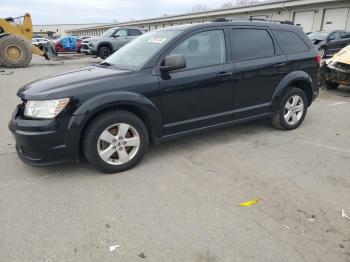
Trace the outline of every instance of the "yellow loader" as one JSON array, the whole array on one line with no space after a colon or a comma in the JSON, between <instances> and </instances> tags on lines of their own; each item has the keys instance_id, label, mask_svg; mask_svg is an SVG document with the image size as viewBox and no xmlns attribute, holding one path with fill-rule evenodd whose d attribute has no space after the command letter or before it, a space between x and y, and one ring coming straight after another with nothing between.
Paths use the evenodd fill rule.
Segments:
<instances>
[{"instance_id":1,"label":"yellow loader","mask_svg":"<svg viewBox=\"0 0 350 262\"><path fill-rule=\"evenodd\" d=\"M0 19L0 66L11 68L26 67L30 62L32 58L32 54L34 54L45 57L47 59L49 59L57 56L53 42L49 42L45 45L40 46L40 48L32 45L31 41L33 36L33 29L31 17L29 13L24 14L26 15L20 17Z\"/></svg>"}]
</instances>

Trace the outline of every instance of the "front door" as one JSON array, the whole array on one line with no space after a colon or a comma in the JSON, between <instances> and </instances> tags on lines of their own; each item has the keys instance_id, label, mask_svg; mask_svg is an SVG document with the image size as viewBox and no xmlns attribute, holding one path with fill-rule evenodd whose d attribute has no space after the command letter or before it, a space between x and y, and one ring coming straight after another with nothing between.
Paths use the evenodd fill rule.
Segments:
<instances>
[{"instance_id":1,"label":"front door","mask_svg":"<svg viewBox=\"0 0 350 262\"><path fill-rule=\"evenodd\" d=\"M129 42L128 37L128 30L126 29L120 29L116 31L113 37L112 43L113 45L113 50L115 51L117 50L124 45Z\"/></svg>"},{"instance_id":2,"label":"front door","mask_svg":"<svg viewBox=\"0 0 350 262\"><path fill-rule=\"evenodd\" d=\"M176 44L167 55L172 54L184 54L186 61L186 68L165 73L160 74L161 102L165 135L185 132L191 130L226 122L232 121L233 83L231 76L233 69L233 64L228 62L227 51L227 46L228 40L225 36L225 31L223 27L218 27L195 32L185 37Z\"/></svg>"}]
</instances>

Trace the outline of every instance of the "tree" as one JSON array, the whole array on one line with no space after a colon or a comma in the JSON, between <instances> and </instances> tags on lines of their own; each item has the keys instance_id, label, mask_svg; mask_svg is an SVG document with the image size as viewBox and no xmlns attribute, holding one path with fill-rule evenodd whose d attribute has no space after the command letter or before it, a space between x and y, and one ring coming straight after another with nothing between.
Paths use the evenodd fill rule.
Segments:
<instances>
[{"instance_id":1,"label":"tree","mask_svg":"<svg viewBox=\"0 0 350 262\"><path fill-rule=\"evenodd\" d=\"M239 6L243 6L259 3L259 1L257 0L235 0L233 1L229 1L223 4L222 4L221 8L230 8Z\"/></svg>"},{"instance_id":2,"label":"tree","mask_svg":"<svg viewBox=\"0 0 350 262\"><path fill-rule=\"evenodd\" d=\"M204 5L197 5L193 7L192 7L191 11L194 13L199 12L203 12L208 10L208 7Z\"/></svg>"}]
</instances>

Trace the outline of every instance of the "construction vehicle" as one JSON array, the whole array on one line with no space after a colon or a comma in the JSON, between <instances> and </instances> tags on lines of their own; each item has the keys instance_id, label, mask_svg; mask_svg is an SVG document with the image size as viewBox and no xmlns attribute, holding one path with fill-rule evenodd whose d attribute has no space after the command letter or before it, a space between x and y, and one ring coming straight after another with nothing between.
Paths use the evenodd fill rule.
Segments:
<instances>
[{"instance_id":1,"label":"construction vehicle","mask_svg":"<svg viewBox=\"0 0 350 262\"><path fill-rule=\"evenodd\" d=\"M33 36L33 29L31 17L29 13L27 13L23 16L12 18L13 17L2 19L0 17L0 66L11 68L26 67L30 62L32 58L32 54L42 56L48 59L52 58L57 56L53 43L49 42L38 47L33 45L32 45L31 41Z\"/></svg>"}]
</instances>

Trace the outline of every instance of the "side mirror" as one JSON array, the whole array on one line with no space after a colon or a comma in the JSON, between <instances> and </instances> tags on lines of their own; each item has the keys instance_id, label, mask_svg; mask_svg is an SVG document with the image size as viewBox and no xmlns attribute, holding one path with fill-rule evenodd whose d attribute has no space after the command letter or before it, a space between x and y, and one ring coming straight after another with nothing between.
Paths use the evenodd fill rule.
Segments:
<instances>
[{"instance_id":1,"label":"side mirror","mask_svg":"<svg viewBox=\"0 0 350 262\"><path fill-rule=\"evenodd\" d=\"M186 68L186 61L184 55L180 54L172 54L174 55L169 55L165 57L164 61L164 65L160 66L160 70L163 72L167 72L175 70L180 69Z\"/></svg>"},{"instance_id":2,"label":"side mirror","mask_svg":"<svg viewBox=\"0 0 350 262\"><path fill-rule=\"evenodd\" d=\"M116 38L121 37L119 35L115 35L112 37Z\"/></svg>"}]
</instances>

